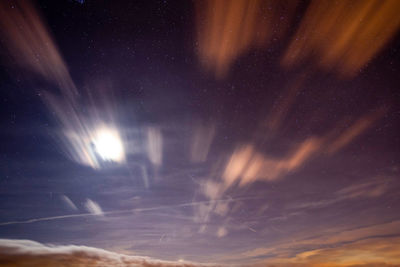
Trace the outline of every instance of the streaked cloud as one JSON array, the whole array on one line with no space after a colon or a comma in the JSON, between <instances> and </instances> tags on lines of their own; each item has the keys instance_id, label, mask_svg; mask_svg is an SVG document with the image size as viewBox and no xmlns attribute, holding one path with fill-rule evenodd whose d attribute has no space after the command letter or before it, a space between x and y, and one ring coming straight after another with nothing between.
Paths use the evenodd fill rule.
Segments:
<instances>
[{"instance_id":1,"label":"streaked cloud","mask_svg":"<svg viewBox=\"0 0 400 267\"><path fill-rule=\"evenodd\" d=\"M85 207L89 213L93 214L94 215L103 215L103 212L99 204L95 202L90 199L87 199L85 203Z\"/></svg>"},{"instance_id":2,"label":"streaked cloud","mask_svg":"<svg viewBox=\"0 0 400 267\"><path fill-rule=\"evenodd\" d=\"M356 184L342 189L335 193L339 196L344 198L348 198L371 197L378 197L384 194L389 188L389 186L390 180L382 178L378 178L371 181L368 181L361 183Z\"/></svg>"},{"instance_id":3,"label":"streaked cloud","mask_svg":"<svg viewBox=\"0 0 400 267\"><path fill-rule=\"evenodd\" d=\"M398 31L400 26L400 19L397 15L400 11L400 4L395 0L375 0L357 1L347 0L338 2L326 0L322 1L314 0L308 6L305 14L301 19L297 32L291 36L288 47L282 57L281 63L285 68L306 64L338 73L344 77L352 77L379 53ZM289 27L294 27L293 17L298 1L222 0L196 2L197 53L203 67L212 72L219 78L225 77L236 59L252 50L267 48L271 43L283 40L287 36Z\"/></svg>"},{"instance_id":4,"label":"streaked cloud","mask_svg":"<svg viewBox=\"0 0 400 267\"><path fill-rule=\"evenodd\" d=\"M215 74L216 77L221 78L226 76L231 66L237 58L246 54L252 49L265 47L272 40L282 38L286 33L289 27L294 11L297 5L297 1L290 1L230 0L212 1L212 0L207 1L195 2L196 6L197 50L198 56L203 67L207 70Z\"/></svg>"},{"instance_id":5,"label":"streaked cloud","mask_svg":"<svg viewBox=\"0 0 400 267\"><path fill-rule=\"evenodd\" d=\"M144 208L138 208L121 210L117 210L107 211L103 212L100 206L95 202L88 199L85 204L85 208L89 211L88 213L70 214L57 216L43 217L24 220L14 221L0 222L0 226L19 224L28 224L37 222L59 220L70 218L78 218L91 217L99 215L100 210L102 215L119 215L136 213L146 211L152 211L168 209L175 208L194 207L202 210L204 209L212 211L217 203L226 202L236 202L250 200L258 199L258 197L244 197L234 199L230 198L226 199L214 199L202 201L195 201L173 205L156 206L152 207ZM210 210L209 207L214 207ZM208 214L206 213L200 213L203 214Z\"/></svg>"},{"instance_id":6,"label":"streaked cloud","mask_svg":"<svg viewBox=\"0 0 400 267\"><path fill-rule=\"evenodd\" d=\"M0 4L0 31L5 42L6 47L17 64L21 67L38 74L58 87L66 98L72 99L76 97L78 93L74 83L69 73L67 66L62 57L55 43L51 37L47 28L42 21L33 4L29 1L2 1Z\"/></svg>"},{"instance_id":7,"label":"streaked cloud","mask_svg":"<svg viewBox=\"0 0 400 267\"><path fill-rule=\"evenodd\" d=\"M245 144L238 147L232 154L227 162L224 170L222 176L225 188L229 188L236 183L240 186L248 185L256 181L274 181L281 178L290 173L298 170L317 155L328 156L338 152L347 146L370 127L388 111L384 108L380 108L372 111L361 117L348 127L339 131L335 129L323 136L311 136L298 143L291 151L289 150L286 156L280 158L276 157L270 157L267 153L258 151L257 144Z\"/></svg>"},{"instance_id":8,"label":"streaked cloud","mask_svg":"<svg viewBox=\"0 0 400 267\"><path fill-rule=\"evenodd\" d=\"M192 162L202 162L206 161L212 142L216 132L216 129L214 124L197 123L194 127L194 131L191 142L190 147L190 158Z\"/></svg>"},{"instance_id":9,"label":"streaked cloud","mask_svg":"<svg viewBox=\"0 0 400 267\"><path fill-rule=\"evenodd\" d=\"M238 181L240 186L243 186L259 180L273 181L281 177L287 173L298 169L308 160L318 152L319 152L322 145L322 140L317 138L312 137L307 139L301 143L289 154L285 158L278 159L266 156L255 150L254 146L250 145L246 145L236 150L232 155L226 166L223 176L224 181L227 187Z\"/></svg>"},{"instance_id":10,"label":"streaked cloud","mask_svg":"<svg viewBox=\"0 0 400 267\"><path fill-rule=\"evenodd\" d=\"M356 121L349 127L346 129L328 146L327 151L329 154L334 153L338 151L347 145L370 127L379 119L386 113L386 109L382 108L380 109L371 111L370 113L363 116Z\"/></svg>"},{"instance_id":11,"label":"streaked cloud","mask_svg":"<svg viewBox=\"0 0 400 267\"><path fill-rule=\"evenodd\" d=\"M392 39L399 29L400 25L400 18L398 14L400 11L400 3L396 0L375 0L357 1L347 0L338 2L326 0L313 0L308 7L306 13L301 22L297 33L293 36L289 46L282 60L283 66L289 66L302 63L307 60L314 62L317 66L328 70L332 70L340 74L345 77L354 76L364 66Z\"/></svg>"},{"instance_id":12,"label":"streaked cloud","mask_svg":"<svg viewBox=\"0 0 400 267\"><path fill-rule=\"evenodd\" d=\"M343 188L333 193L333 197L311 202L297 203L288 207L292 209L305 209L320 208L335 204L339 202L352 200L366 198L374 198L379 197L385 194L389 190L390 186L391 180L386 178L378 177L379 178L369 180L362 182L353 184L349 186Z\"/></svg>"},{"instance_id":13,"label":"streaked cloud","mask_svg":"<svg viewBox=\"0 0 400 267\"><path fill-rule=\"evenodd\" d=\"M76 206L68 196L64 195L63 195L60 197L63 202L64 202L66 206L72 210L76 211L79 209Z\"/></svg>"},{"instance_id":14,"label":"streaked cloud","mask_svg":"<svg viewBox=\"0 0 400 267\"><path fill-rule=\"evenodd\" d=\"M160 166L162 163L162 155L163 141L162 134L159 128L155 127L148 127L146 134L147 138L147 154L150 161L156 166Z\"/></svg>"}]
</instances>

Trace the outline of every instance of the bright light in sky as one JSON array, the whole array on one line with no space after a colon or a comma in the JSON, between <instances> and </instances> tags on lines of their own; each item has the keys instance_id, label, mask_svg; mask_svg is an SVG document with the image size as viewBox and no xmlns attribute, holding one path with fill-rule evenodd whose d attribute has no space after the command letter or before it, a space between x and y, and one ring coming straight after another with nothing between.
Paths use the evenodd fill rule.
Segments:
<instances>
[{"instance_id":1,"label":"bright light in sky","mask_svg":"<svg viewBox=\"0 0 400 267\"><path fill-rule=\"evenodd\" d=\"M98 130L93 142L96 150L103 160L113 161L117 162L121 162L124 158L124 150L121 138L116 130L105 128Z\"/></svg>"}]
</instances>

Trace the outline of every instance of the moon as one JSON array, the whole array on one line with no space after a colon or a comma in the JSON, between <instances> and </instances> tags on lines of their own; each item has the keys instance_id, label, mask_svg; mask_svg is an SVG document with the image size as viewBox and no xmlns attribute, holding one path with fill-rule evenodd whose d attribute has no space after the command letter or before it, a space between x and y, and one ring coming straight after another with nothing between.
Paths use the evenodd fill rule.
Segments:
<instances>
[{"instance_id":1,"label":"moon","mask_svg":"<svg viewBox=\"0 0 400 267\"><path fill-rule=\"evenodd\" d=\"M93 142L96 151L101 158L105 161L122 162L125 156L124 150L123 143L119 134L115 129L107 128L100 128L96 133Z\"/></svg>"}]
</instances>

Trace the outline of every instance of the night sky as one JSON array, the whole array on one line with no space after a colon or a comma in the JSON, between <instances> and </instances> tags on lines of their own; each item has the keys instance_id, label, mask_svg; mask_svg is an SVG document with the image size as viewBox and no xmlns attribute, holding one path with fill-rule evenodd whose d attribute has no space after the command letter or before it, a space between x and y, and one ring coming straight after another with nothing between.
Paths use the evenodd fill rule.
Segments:
<instances>
[{"instance_id":1,"label":"night sky","mask_svg":"<svg viewBox=\"0 0 400 267\"><path fill-rule=\"evenodd\" d=\"M181 266L179 262L192 262L262 266L400 266L400 34L399 1L280 1L210 0L201 2L183 1L40 1L32 2L3 0L0 5L0 266L19 266L15 255L52 254L50 246L68 254L72 245L98 248L121 254L159 259L159 265L131 265L136 266ZM28 248L40 247L35 253Z\"/></svg>"}]
</instances>

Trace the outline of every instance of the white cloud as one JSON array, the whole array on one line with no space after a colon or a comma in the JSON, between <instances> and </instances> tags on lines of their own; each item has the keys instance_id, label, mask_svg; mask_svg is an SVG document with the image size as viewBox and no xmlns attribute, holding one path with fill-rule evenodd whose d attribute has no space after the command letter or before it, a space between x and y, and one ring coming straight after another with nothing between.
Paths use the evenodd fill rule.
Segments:
<instances>
[{"instance_id":1,"label":"white cloud","mask_svg":"<svg viewBox=\"0 0 400 267\"><path fill-rule=\"evenodd\" d=\"M95 202L89 199L87 199L85 204L85 208L92 214L97 215L103 215L103 212L100 206Z\"/></svg>"},{"instance_id":2,"label":"white cloud","mask_svg":"<svg viewBox=\"0 0 400 267\"><path fill-rule=\"evenodd\" d=\"M68 207L72 210L77 211L78 209L75 204L74 204L70 198L65 195L63 195L60 197L61 199L66 205Z\"/></svg>"}]
</instances>

